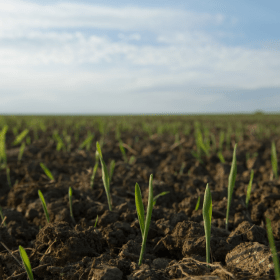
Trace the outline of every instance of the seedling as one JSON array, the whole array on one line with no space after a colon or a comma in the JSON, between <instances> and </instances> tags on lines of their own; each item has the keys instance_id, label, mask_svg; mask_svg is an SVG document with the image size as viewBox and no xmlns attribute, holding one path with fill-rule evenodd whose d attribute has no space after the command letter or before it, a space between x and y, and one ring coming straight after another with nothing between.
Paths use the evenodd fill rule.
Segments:
<instances>
[{"instance_id":1,"label":"seedling","mask_svg":"<svg viewBox=\"0 0 280 280\"><path fill-rule=\"evenodd\" d=\"M115 166L115 160L112 160L110 163L109 179L109 182L111 182L114 170Z\"/></svg>"},{"instance_id":2,"label":"seedling","mask_svg":"<svg viewBox=\"0 0 280 280\"><path fill-rule=\"evenodd\" d=\"M70 213L71 218L74 224L76 224L73 214L72 207L72 189L73 188L69 187L69 199Z\"/></svg>"},{"instance_id":3,"label":"seedling","mask_svg":"<svg viewBox=\"0 0 280 280\"><path fill-rule=\"evenodd\" d=\"M157 199L161 196L163 196L169 193L169 191L165 192L163 192L159 194L153 198L153 206L155 206L156 202Z\"/></svg>"},{"instance_id":4,"label":"seedling","mask_svg":"<svg viewBox=\"0 0 280 280\"><path fill-rule=\"evenodd\" d=\"M146 220L145 220L144 213L144 208L141 195L141 191L139 186L137 182L135 188L135 201L137 213L141 231L142 237L142 243L139 261L137 265L141 266L145 250L148 233L151 220L151 217L154 203L153 194L153 186L152 184L153 176L151 173L149 183L149 191L148 204L147 209ZM144 223L144 219L145 221L145 225Z\"/></svg>"},{"instance_id":5,"label":"seedling","mask_svg":"<svg viewBox=\"0 0 280 280\"><path fill-rule=\"evenodd\" d=\"M211 227L212 209L212 203L211 192L207 183L204 197L203 208L203 213L204 225L206 241L206 262L209 263L210 263L210 247L211 231Z\"/></svg>"},{"instance_id":6,"label":"seedling","mask_svg":"<svg viewBox=\"0 0 280 280\"><path fill-rule=\"evenodd\" d=\"M23 142L21 145L18 157L18 162L20 162L24 152L25 147L25 143Z\"/></svg>"},{"instance_id":7,"label":"seedling","mask_svg":"<svg viewBox=\"0 0 280 280\"><path fill-rule=\"evenodd\" d=\"M247 188L246 204L246 208L248 208L249 201L250 197L252 184L254 175L254 171L252 168L251 173L250 180L249 184Z\"/></svg>"},{"instance_id":8,"label":"seedling","mask_svg":"<svg viewBox=\"0 0 280 280\"><path fill-rule=\"evenodd\" d=\"M111 200L110 193L110 179L105 162L104 162L102 154L99 143L98 144L98 140L96 144L96 145L99 156L101 162L102 168L102 178L104 186L106 192L109 209L111 212L112 210Z\"/></svg>"},{"instance_id":9,"label":"seedling","mask_svg":"<svg viewBox=\"0 0 280 280\"><path fill-rule=\"evenodd\" d=\"M94 227L96 227L98 219L98 214L97 216Z\"/></svg>"},{"instance_id":10,"label":"seedling","mask_svg":"<svg viewBox=\"0 0 280 280\"><path fill-rule=\"evenodd\" d=\"M276 179L278 179L278 171L277 156L275 143L276 142L272 141L271 154L271 159L272 167L275 180Z\"/></svg>"},{"instance_id":11,"label":"seedling","mask_svg":"<svg viewBox=\"0 0 280 280\"><path fill-rule=\"evenodd\" d=\"M125 163L129 162L128 161L125 150L122 144L122 142L123 141L119 140L119 145L123 158Z\"/></svg>"},{"instance_id":12,"label":"seedling","mask_svg":"<svg viewBox=\"0 0 280 280\"><path fill-rule=\"evenodd\" d=\"M229 214L230 206L232 198L233 190L235 183L236 176L237 172L236 155L236 153L237 143L236 143L234 148L233 157L230 173L229 177L228 188L228 198L227 205L226 222L226 230L228 230L228 226Z\"/></svg>"},{"instance_id":13,"label":"seedling","mask_svg":"<svg viewBox=\"0 0 280 280\"><path fill-rule=\"evenodd\" d=\"M198 199L196 204L195 211L197 211L199 207L200 203L200 196L198 196Z\"/></svg>"},{"instance_id":14,"label":"seedling","mask_svg":"<svg viewBox=\"0 0 280 280\"><path fill-rule=\"evenodd\" d=\"M49 179L54 181L54 178L50 170L42 163L40 163L41 168L43 169L45 173L48 177Z\"/></svg>"},{"instance_id":15,"label":"seedling","mask_svg":"<svg viewBox=\"0 0 280 280\"><path fill-rule=\"evenodd\" d=\"M42 204L43 208L47 221L48 223L49 221L49 216L46 205L44 197L41 191L39 190L38 189L38 194Z\"/></svg>"},{"instance_id":16,"label":"seedling","mask_svg":"<svg viewBox=\"0 0 280 280\"><path fill-rule=\"evenodd\" d=\"M25 267L26 271L28 275L29 280L33 280L34 279L33 276L31 265L27 254L23 247L21 246L19 246L19 250L22 261Z\"/></svg>"},{"instance_id":17,"label":"seedling","mask_svg":"<svg viewBox=\"0 0 280 280\"><path fill-rule=\"evenodd\" d=\"M275 278L276 280L280 280L280 270L279 261L277 253L275 246L274 239L272 231L271 223L270 219L266 216L267 232L268 237L269 241L270 248L272 253L272 257L274 265Z\"/></svg>"},{"instance_id":18,"label":"seedling","mask_svg":"<svg viewBox=\"0 0 280 280\"><path fill-rule=\"evenodd\" d=\"M99 157L98 152L96 149L95 158L95 164L93 170L92 176L91 177L90 186L93 190L94 180L98 167Z\"/></svg>"},{"instance_id":19,"label":"seedling","mask_svg":"<svg viewBox=\"0 0 280 280\"><path fill-rule=\"evenodd\" d=\"M24 138L28 133L29 131L30 130L26 129L20 133L16 138L14 142L12 144L13 146L19 144Z\"/></svg>"}]
</instances>

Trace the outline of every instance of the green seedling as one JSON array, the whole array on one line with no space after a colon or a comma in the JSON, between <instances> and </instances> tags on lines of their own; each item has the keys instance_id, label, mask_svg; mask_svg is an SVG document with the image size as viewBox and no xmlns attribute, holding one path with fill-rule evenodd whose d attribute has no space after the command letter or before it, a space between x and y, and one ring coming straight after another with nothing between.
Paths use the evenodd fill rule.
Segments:
<instances>
[{"instance_id":1,"label":"green seedling","mask_svg":"<svg viewBox=\"0 0 280 280\"><path fill-rule=\"evenodd\" d=\"M119 140L119 145L123 158L125 163L129 162L128 161L125 150L122 144L122 142L123 141Z\"/></svg>"},{"instance_id":2,"label":"green seedling","mask_svg":"<svg viewBox=\"0 0 280 280\"><path fill-rule=\"evenodd\" d=\"M272 141L271 154L271 159L272 167L275 180L276 179L278 179L278 171L277 156L275 143L276 142Z\"/></svg>"},{"instance_id":3,"label":"green seedling","mask_svg":"<svg viewBox=\"0 0 280 280\"><path fill-rule=\"evenodd\" d=\"M41 191L39 190L38 189L38 194L42 204L45 215L48 223L49 223L49 215L47 209L46 203L43 195Z\"/></svg>"},{"instance_id":4,"label":"green seedling","mask_svg":"<svg viewBox=\"0 0 280 280\"><path fill-rule=\"evenodd\" d=\"M153 200L153 206L155 206L156 202L157 199L161 196L163 196L169 193L169 191L165 192L163 192L155 196Z\"/></svg>"},{"instance_id":5,"label":"green seedling","mask_svg":"<svg viewBox=\"0 0 280 280\"><path fill-rule=\"evenodd\" d=\"M34 279L33 276L31 265L27 254L25 250L22 246L19 246L19 250L21 258L27 273L29 280L33 280Z\"/></svg>"},{"instance_id":6,"label":"green seedling","mask_svg":"<svg viewBox=\"0 0 280 280\"><path fill-rule=\"evenodd\" d=\"M140 255L138 265L141 266L145 250L148 233L151 220L152 213L153 207L153 186L152 184L153 176L151 173L149 183L149 191L148 204L147 209L146 220L145 221L144 213L144 208L142 200L141 191L139 186L136 182L135 189L135 201L138 218L141 231L142 239L142 243Z\"/></svg>"},{"instance_id":7,"label":"green seedling","mask_svg":"<svg viewBox=\"0 0 280 280\"><path fill-rule=\"evenodd\" d=\"M134 158L136 157L132 155L129 160L129 164L132 165L135 161L136 158Z\"/></svg>"},{"instance_id":8,"label":"green seedling","mask_svg":"<svg viewBox=\"0 0 280 280\"><path fill-rule=\"evenodd\" d=\"M72 207L72 189L73 188L69 187L69 199L70 213L71 218L74 224L76 224L73 214Z\"/></svg>"},{"instance_id":9,"label":"green seedling","mask_svg":"<svg viewBox=\"0 0 280 280\"><path fill-rule=\"evenodd\" d=\"M280 280L280 271L279 260L275 246L274 239L272 231L271 222L269 218L267 217L266 216L267 232L267 233L269 241L270 248L272 253L272 257L274 265L275 278L276 280Z\"/></svg>"},{"instance_id":10,"label":"green seedling","mask_svg":"<svg viewBox=\"0 0 280 280\"><path fill-rule=\"evenodd\" d=\"M14 142L12 144L13 146L19 144L24 138L28 133L29 131L30 130L26 129L20 133L16 138Z\"/></svg>"},{"instance_id":11,"label":"green seedling","mask_svg":"<svg viewBox=\"0 0 280 280\"><path fill-rule=\"evenodd\" d=\"M111 182L114 170L115 166L115 160L112 160L110 163L109 179L109 182Z\"/></svg>"},{"instance_id":12,"label":"green seedling","mask_svg":"<svg viewBox=\"0 0 280 280\"><path fill-rule=\"evenodd\" d=\"M94 137L94 133L92 133L92 134L88 132L88 136L87 137L79 147L79 149L84 149L82 148L86 147L86 150L89 151L90 149L91 143Z\"/></svg>"},{"instance_id":13,"label":"green seedling","mask_svg":"<svg viewBox=\"0 0 280 280\"><path fill-rule=\"evenodd\" d=\"M110 212L111 211L112 211L111 199L110 194L110 179L105 162L104 162L100 146L98 142L98 140L96 144L96 145L99 156L101 162L102 168L102 178L105 190L107 197L108 204Z\"/></svg>"},{"instance_id":14,"label":"green seedling","mask_svg":"<svg viewBox=\"0 0 280 280\"><path fill-rule=\"evenodd\" d=\"M43 169L45 173L48 177L49 179L54 181L54 178L50 170L42 163L40 163L41 168Z\"/></svg>"},{"instance_id":15,"label":"green seedling","mask_svg":"<svg viewBox=\"0 0 280 280\"><path fill-rule=\"evenodd\" d=\"M24 151L25 147L25 143L23 142L21 145L18 157L18 162L20 162L22 158Z\"/></svg>"},{"instance_id":16,"label":"green seedling","mask_svg":"<svg viewBox=\"0 0 280 280\"><path fill-rule=\"evenodd\" d=\"M97 216L94 227L96 227L98 219L98 214Z\"/></svg>"},{"instance_id":17,"label":"green seedling","mask_svg":"<svg viewBox=\"0 0 280 280\"><path fill-rule=\"evenodd\" d=\"M95 158L95 164L93 170L92 176L91 177L90 186L93 190L94 183L94 179L98 168L99 158L98 152L96 149Z\"/></svg>"},{"instance_id":18,"label":"green seedling","mask_svg":"<svg viewBox=\"0 0 280 280\"><path fill-rule=\"evenodd\" d=\"M7 226L5 222L5 220L2 212L2 208L0 206L0 217L1 215L2 223L5 225L3 226Z\"/></svg>"},{"instance_id":19,"label":"green seedling","mask_svg":"<svg viewBox=\"0 0 280 280\"><path fill-rule=\"evenodd\" d=\"M248 208L249 201L250 197L252 184L254 175L254 170L252 169L251 171L250 180L249 184L247 188L246 203L246 208Z\"/></svg>"},{"instance_id":20,"label":"green seedling","mask_svg":"<svg viewBox=\"0 0 280 280\"><path fill-rule=\"evenodd\" d=\"M7 158L5 148L5 141L6 133L8 129L8 125L5 125L0 133L0 161L3 161L3 166L2 166L4 169L7 165Z\"/></svg>"},{"instance_id":21,"label":"green seedling","mask_svg":"<svg viewBox=\"0 0 280 280\"><path fill-rule=\"evenodd\" d=\"M207 182L204 198L203 207L203 216L205 233L206 241L206 262L209 263L210 263L210 247L211 231L211 227L212 209L212 201L210 188L209 187Z\"/></svg>"},{"instance_id":22,"label":"green seedling","mask_svg":"<svg viewBox=\"0 0 280 280\"><path fill-rule=\"evenodd\" d=\"M228 230L228 226L229 214L230 206L232 198L233 190L235 183L236 176L237 172L236 155L236 153L237 143L236 143L234 148L233 157L230 173L229 177L228 188L228 198L227 205L226 222L226 230Z\"/></svg>"},{"instance_id":23,"label":"green seedling","mask_svg":"<svg viewBox=\"0 0 280 280\"><path fill-rule=\"evenodd\" d=\"M10 177L10 169L7 165L6 170L7 177L8 183L10 188L12 188Z\"/></svg>"},{"instance_id":24,"label":"green seedling","mask_svg":"<svg viewBox=\"0 0 280 280\"><path fill-rule=\"evenodd\" d=\"M225 160L223 156L221 151L220 150L217 154L217 155L219 158L222 164L223 163L224 165L225 161Z\"/></svg>"},{"instance_id":25,"label":"green seedling","mask_svg":"<svg viewBox=\"0 0 280 280\"><path fill-rule=\"evenodd\" d=\"M200 196L198 196L198 199L196 204L195 211L197 211L200 205Z\"/></svg>"}]
</instances>

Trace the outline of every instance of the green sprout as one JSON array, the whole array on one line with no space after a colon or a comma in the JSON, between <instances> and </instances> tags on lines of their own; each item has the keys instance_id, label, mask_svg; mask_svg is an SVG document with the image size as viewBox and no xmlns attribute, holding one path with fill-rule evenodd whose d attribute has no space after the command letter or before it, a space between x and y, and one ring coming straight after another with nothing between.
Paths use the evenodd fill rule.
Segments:
<instances>
[{"instance_id":1,"label":"green sprout","mask_svg":"<svg viewBox=\"0 0 280 280\"><path fill-rule=\"evenodd\" d=\"M252 184L254 175L254 170L252 169L251 171L250 180L249 184L247 188L246 204L246 208L248 208L249 201L250 197Z\"/></svg>"},{"instance_id":2,"label":"green sprout","mask_svg":"<svg viewBox=\"0 0 280 280\"><path fill-rule=\"evenodd\" d=\"M275 246L274 239L272 231L271 222L269 218L267 217L266 216L267 232L267 233L269 241L270 248L272 253L272 257L274 265L275 278L276 280L280 280L280 270L279 261L277 253Z\"/></svg>"},{"instance_id":3,"label":"green sprout","mask_svg":"<svg viewBox=\"0 0 280 280\"><path fill-rule=\"evenodd\" d=\"M26 129L20 133L16 138L14 142L13 141L12 145L16 145L20 143L28 133L29 131L30 130Z\"/></svg>"},{"instance_id":4,"label":"green sprout","mask_svg":"<svg viewBox=\"0 0 280 280\"><path fill-rule=\"evenodd\" d=\"M18 157L18 162L20 162L24 152L25 147L25 143L23 142L21 145Z\"/></svg>"},{"instance_id":5,"label":"green sprout","mask_svg":"<svg viewBox=\"0 0 280 280\"><path fill-rule=\"evenodd\" d=\"M123 141L119 140L119 145L123 158L125 163L129 162L128 161L125 150L122 144L122 142Z\"/></svg>"},{"instance_id":6,"label":"green sprout","mask_svg":"<svg viewBox=\"0 0 280 280\"><path fill-rule=\"evenodd\" d=\"M45 173L48 177L49 179L54 181L54 178L50 170L42 163L40 163L41 168L43 169Z\"/></svg>"},{"instance_id":7,"label":"green sprout","mask_svg":"<svg viewBox=\"0 0 280 280\"><path fill-rule=\"evenodd\" d=\"M225 161L225 160L223 156L221 151L220 150L217 154L222 164L223 163L224 165Z\"/></svg>"},{"instance_id":8,"label":"green sprout","mask_svg":"<svg viewBox=\"0 0 280 280\"><path fill-rule=\"evenodd\" d=\"M277 157L275 142L273 141L272 140L271 155L271 161L274 175L275 179L278 179L278 172Z\"/></svg>"},{"instance_id":9,"label":"green sprout","mask_svg":"<svg viewBox=\"0 0 280 280\"><path fill-rule=\"evenodd\" d=\"M91 134L88 130L88 135L86 139L84 140L82 144L80 144L79 149L83 149L85 146L87 151L89 151L90 150L90 146L92 141L94 137L94 133Z\"/></svg>"},{"instance_id":10,"label":"green sprout","mask_svg":"<svg viewBox=\"0 0 280 280\"><path fill-rule=\"evenodd\" d=\"M199 207L200 203L200 196L198 196L198 199L196 204L195 211L197 211Z\"/></svg>"},{"instance_id":11,"label":"green sprout","mask_svg":"<svg viewBox=\"0 0 280 280\"><path fill-rule=\"evenodd\" d=\"M236 152L237 144L236 142L234 149L232 163L229 177L228 188L228 198L227 205L226 222L226 230L228 230L228 226L229 214L230 206L232 198L233 190L235 183L236 176L237 172L236 155Z\"/></svg>"},{"instance_id":12,"label":"green sprout","mask_svg":"<svg viewBox=\"0 0 280 280\"><path fill-rule=\"evenodd\" d=\"M169 193L169 191L164 191L166 192L163 192L157 195L153 198L153 206L155 206L156 202L157 199L161 196L163 196Z\"/></svg>"},{"instance_id":13,"label":"green sprout","mask_svg":"<svg viewBox=\"0 0 280 280\"><path fill-rule=\"evenodd\" d=\"M103 182L107 197L108 204L109 206L109 210L112 211L111 199L110 194L110 179L105 162L104 162L100 146L98 142L98 140L96 144L96 145L99 156L101 162L102 168L102 178Z\"/></svg>"},{"instance_id":14,"label":"green sprout","mask_svg":"<svg viewBox=\"0 0 280 280\"><path fill-rule=\"evenodd\" d=\"M76 224L73 214L72 207L72 189L73 188L69 187L69 199L70 213L71 218L74 224Z\"/></svg>"},{"instance_id":15,"label":"green sprout","mask_svg":"<svg viewBox=\"0 0 280 280\"><path fill-rule=\"evenodd\" d=\"M5 125L0 133L0 161L4 160L3 161L3 165L1 166L5 168L7 165L7 158L5 150L5 139L7 138L5 138L7 130L8 130L8 126L6 125Z\"/></svg>"},{"instance_id":16,"label":"green sprout","mask_svg":"<svg viewBox=\"0 0 280 280\"><path fill-rule=\"evenodd\" d=\"M203 208L203 216L205 233L206 241L206 262L209 263L210 263L210 247L211 231L211 227L212 209L212 203L211 192L207 183L204 197Z\"/></svg>"},{"instance_id":17,"label":"green sprout","mask_svg":"<svg viewBox=\"0 0 280 280\"><path fill-rule=\"evenodd\" d=\"M98 214L97 216L94 227L96 227L98 219Z\"/></svg>"},{"instance_id":18,"label":"green sprout","mask_svg":"<svg viewBox=\"0 0 280 280\"><path fill-rule=\"evenodd\" d=\"M39 190L38 189L38 194L42 204L45 215L48 223L49 223L49 215L47 209L45 200L43 195L41 191Z\"/></svg>"},{"instance_id":19,"label":"green sprout","mask_svg":"<svg viewBox=\"0 0 280 280\"><path fill-rule=\"evenodd\" d=\"M94 183L94 179L98 168L99 159L99 155L97 150L96 149L95 158L95 164L93 170L92 176L91 177L90 186L93 190Z\"/></svg>"},{"instance_id":20,"label":"green sprout","mask_svg":"<svg viewBox=\"0 0 280 280\"><path fill-rule=\"evenodd\" d=\"M148 204L147 209L146 220L145 220L144 213L144 208L141 195L141 191L139 186L137 182L135 188L135 201L137 213L141 231L142 237L142 243L138 266L139 264L139 267L142 263L143 258L145 250L148 233L151 220L152 212L154 203L153 194L153 186L152 184L153 176L151 173L149 183L149 191ZM145 225L144 223L144 219L145 221Z\"/></svg>"},{"instance_id":21,"label":"green sprout","mask_svg":"<svg viewBox=\"0 0 280 280\"><path fill-rule=\"evenodd\" d=\"M33 276L31 265L27 254L25 250L22 246L19 246L19 250L21 258L25 267L26 271L28 275L29 280L33 280L34 279Z\"/></svg>"}]
</instances>

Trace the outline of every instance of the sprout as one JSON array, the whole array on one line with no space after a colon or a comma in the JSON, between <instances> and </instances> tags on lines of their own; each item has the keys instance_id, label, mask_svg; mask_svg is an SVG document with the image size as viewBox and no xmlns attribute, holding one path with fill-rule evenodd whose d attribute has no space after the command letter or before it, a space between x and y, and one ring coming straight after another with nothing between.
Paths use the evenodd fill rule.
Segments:
<instances>
[{"instance_id":1,"label":"sprout","mask_svg":"<svg viewBox=\"0 0 280 280\"><path fill-rule=\"evenodd\" d=\"M230 206L232 198L233 190L235 183L236 176L237 172L236 159L236 153L237 143L236 143L234 148L232 164L229 177L228 188L228 200L227 205L226 222L226 230L228 230L228 226L229 214Z\"/></svg>"},{"instance_id":2,"label":"sprout","mask_svg":"<svg viewBox=\"0 0 280 280\"><path fill-rule=\"evenodd\" d=\"M70 213L71 218L74 224L76 223L73 215L72 206L72 189L73 188L69 187L69 199Z\"/></svg>"},{"instance_id":3,"label":"sprout","mask_svg":"<svg viewBox=\"0 0 280 280\"><path fill-rule=\"evenodd\" d=\"M205 233L206 241L206 262L209 263L210 263L210 247L211 231L211 227L212 209L212 203L211 192L207 183L204 197L203 208L203 216Z\"/></svg>"},{"instance_id":4,"label":"sprout","mask_svg":"<svg viewBox=\"0 0 280 280\"><path fill-rule=\"evenodd\" d=\"M251 192L252 183L254 175L254 171L252 168L251 173L250 180L249 184L247 188L246 204L246 208L248 208L249 201Z\"/></svg>"},{"instance_id":5,"label":"sprout","mask_svg":"<svg viewBox=\"0 0 280 280\"><path fill-rule=\"evenodd\" d=\"M46 205L44 197L41 191L39 190L38 189L38 194L42 204L43 208L47 221L48 223L49 221L49 216Z\"/></svg>"},{"instance_id":6,"label":"sprout","mask_svg":"<svg viewBox=\"0 0 280 280\"><path fill-rule=\"evenodd\" d=\"M20 255L26 270L26 271L28 275L29 280L33 280L34 279L33 276L31 265L27 254L23 247L21 246L19 246Z\"/></svg>"},{"instance_id":7,"label":"sprout","mask_svg":"<svg viewBox=\"0 0 280 280\"><path fill-rule=\"evenodd\" d=\"M144 213L144 208L141 195L141 191L139 186L136 182L135 189L135 201L137 213L141 231L142 237L142 245L138 265L140 266L142 263L143 257L145 250L148 233L151 220L151 217L154 203L153 194L153 188L152 184L153 176L151 173L150 177L149 186L149 191L148 204L147 209L146 220L145 220ZM144 219L145 221L145 225L144 223Z\"/></svg>"},{"instance_id":8,"label":"sprout","mask_svg":"<svg viewBox=\"0 0 280 280\"><path fill-rule=\"evenodd\" d=\"M54 178L50 170L42 163L40 163L41 168L43 169L45 173L48 177L49 179L54 181Z\"/></svg>"}]
</instances>

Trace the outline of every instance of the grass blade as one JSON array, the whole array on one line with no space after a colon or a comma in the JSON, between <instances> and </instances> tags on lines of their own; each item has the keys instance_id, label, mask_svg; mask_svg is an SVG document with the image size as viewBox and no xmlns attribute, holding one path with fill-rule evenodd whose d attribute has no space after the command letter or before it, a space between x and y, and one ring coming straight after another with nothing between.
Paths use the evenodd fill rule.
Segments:
<instances>
[{"instance_id":1,"label":"grass blade","mask_svg":"<svg viewBox=\"0 0 280 280\"><path fill-rule=\"evenodd\" d=\"M204 225L206 241L206 262L209 263L210 263L210 246L211 232L211 228L212 210L212 203L211 192L208 183L207 183L204 197L203 208L203 213Z\"/></svg>"},{"instance_id":2,"label":"grass blade","mask_svg":"<svg viewBox=\"0 0 280 280\"><path fill-rule=\"evenodd\" d=\"M54 178L50 170L42 163L40 163L41 168L43 169L45 173L48 177L49 179L54 181Z\"/></svg>"},{"instance_id":3,"label":"grass blade","mask_svg":"<svg viewBox=\"0 0 280 280\"><path fill-rule=\"evenodd\" d=\"M142 236L143 238L144 232L144 227L145 229L144 220L145 220L144 213L144 208L142 200L141 191L139 186L138 183L136 183L135 188L135 201L137 213L140 227Z\"/></svg>"},{"instance_id":4,"label":"grass blade","mask_svg":"<svg viewBox=\"0 0 280 280\"><path fill-rule=\"evenodd\" d=\"M26 271L28 275L29 280L33 280L34 279L33 276L31 265L27 254L23 247L21 246L19 246L19 250L21 258L25 267Z\"/></svg>"},{"instance_id":5,"label":"grass blade","mask_svg":"<svg viewBox=\"0 0 280 280\"><path fill-rule=\"evenodd\" d=\"M49 215L47 209L45 200L43 195L41 191L39 190L38 189L38 194L42 204L43 208L47 221L48 223L49 221Z\"/></svg>"},{"instance_id":6,"label":"grass blade","mask_svg":"<svg viewBox=\"0 0 280 280\"><path fill-rule=\"evenodd\" d=\"M267 233L269 241L270 248L272 253L272 257L274 265L275 277L276 280L280 280L280 270L279 261L277 253L275 246L272 230L271 226L271 222L269 218L267 217L266 216L267 232Z\"/></svg>"},{"instance_id":7,"label":"grass blade","mask_svg":"<svg viewBox=\"0 0 280 280\"><path fill-rule=\"evenodd\" d=\"M226 222L226 230L228 230L228 226L229 214L230 206L233 192L233 188L234 188L237 171L236 156L236 152L237 144L236 142L234 149L232 163L229 177L228 188L228 198L227 205Z\"/></svg>"},{"instance_id":8,"label":"grass blade","mask_svg":"<svg viewBox=\"0 0 280 280\"><path fill-rule=\"evenodd\" d=\"M251 173L250 180L249 184L247 188L246 203L246 208L248 208L249 201L250 197L252 184L254 175L254 171L252 168Z\"/></svg>"},{"instance_id":9,"label":"grass blade","mask_svg":"<svg viewBox=\"0 0 280 280\"><path fill-rule=\"evenodd\" d=\"M274 178L277 179L278 179L278 172L277 157L275 142L273 141L272 140L271 155L271 161L273 170Z\"/></svg>"},{"instance_id":10,"label":"grass blade","mask_svg":"<svg viewBox=\"0 0 280 280\"><path fill-rule=\"evenodd\" d=\"M97 141L96 146L97 150L99 154L100 162L101 160L102 170L102 178L103 182L107 197L108 204L109 206L109 210L112 211L111 201L110 194L110 180L106 165L103 159L103 158L100 146L98 142Z\"/></svg>"}]
</instances>

